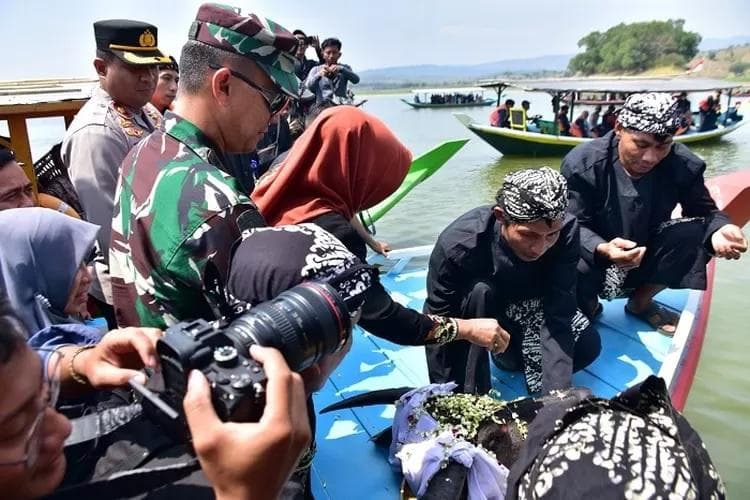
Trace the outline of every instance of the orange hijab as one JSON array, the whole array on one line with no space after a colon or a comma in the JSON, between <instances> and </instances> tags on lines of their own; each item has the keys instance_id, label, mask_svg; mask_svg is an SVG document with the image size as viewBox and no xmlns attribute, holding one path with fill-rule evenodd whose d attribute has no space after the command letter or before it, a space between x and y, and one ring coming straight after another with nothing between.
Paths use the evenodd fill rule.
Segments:
<instances>
[{"instance_id":1,"label":"orange hijab","mask_svg":"<svg viewBox=\"0 0 750 500\"><path fill-rule=\"evenodd\" d=\"M335 212L350 220L359 211L373 207L394 192L405 178L411 163L411 154L382 121L353 106L336 106L323 112L296 141L287 158L280 167L263 178L252 193L252 198L268 223L274 226L305 222L328 212Z\"/></svg>"}]
</instances>

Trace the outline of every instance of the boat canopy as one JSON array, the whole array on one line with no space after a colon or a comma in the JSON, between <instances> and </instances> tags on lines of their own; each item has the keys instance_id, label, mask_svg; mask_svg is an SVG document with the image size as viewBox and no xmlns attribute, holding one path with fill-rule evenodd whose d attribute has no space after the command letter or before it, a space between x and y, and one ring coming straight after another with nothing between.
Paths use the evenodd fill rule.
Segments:
<instances>
[{"instance_id":1,"label":"boat canopy","mask_svg":"<svg viewBox=\"0 0 750 500\"><path fill-rule=\"evenodd\" d=\"M486 88L476 87L463 87L461 88L447 88L425 89L413 89L411 93L415 94L465 94L482 93L486 91Z\"/></svg>"},{"instance_id":2,"label":"boat canopy","mask_svg":"<svg viewBox=\"0 0 750 500\"><path fill-rule=\"evenodd\" d=\"M513 87L532 92L546 92L552 94L571 92L614 92L627 93L650 92L692 92L735 89L741 87L741 83L734 83L723 80L703 78L634 78L623 77L619 78L554 79L522 80L488 80L479 82L478 86L485 88L496 88Z\"/></svg>"},{"instance_id":3,"label":"boat canopy","mask_svg":"<svg viewBox=\"0 0 750 500\"><path fill-rule=\"evenodd\" d=\"M30 179L35 180L26 120L31 118L50 117L63 117L67 128L78 111L90 97L98 83L97 79L56 79L9 81L0 81L0 120L7 120L10 134L10 144Z\"/></svg>"}]
</instances>

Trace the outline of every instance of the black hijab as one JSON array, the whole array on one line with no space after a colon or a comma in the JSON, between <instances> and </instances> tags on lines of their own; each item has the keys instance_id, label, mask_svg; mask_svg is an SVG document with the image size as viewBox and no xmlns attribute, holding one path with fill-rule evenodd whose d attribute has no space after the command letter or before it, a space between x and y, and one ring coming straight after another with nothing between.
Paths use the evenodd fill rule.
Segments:
<instances>
[{"instance_id":1,"label":"black hijab","mask_svg":"<svg viewBox=\"0 0 750 500\"><path fill-rule=\"evenodd\" d=\"M305 281L313 280L327 283L335 288L347 305L350 312L356 311L364 302L364 292L370 287L375 275L375 269L363 263L332 235L315 224L304 224L257 228L244 232L242 241L233 254L228 282L228 291L232 297L253 306L272 299L281 293Z\"/></svg>"}]
</instances>

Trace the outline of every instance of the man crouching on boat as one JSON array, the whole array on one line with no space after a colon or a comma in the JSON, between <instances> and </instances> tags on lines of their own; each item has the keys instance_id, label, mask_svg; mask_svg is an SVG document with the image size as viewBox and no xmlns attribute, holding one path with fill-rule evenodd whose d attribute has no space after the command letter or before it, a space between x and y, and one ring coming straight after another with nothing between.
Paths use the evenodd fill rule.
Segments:
<instances>
[{"instance_id":1,"label":"man crouching on boat","mask_svg":"<svg viewBox=\"0 0 750 500\"><path fill-rule=\"evenodd\" d=\"M510 342L506 352L492 356L497 366L510 371L523 370L530 394L569 387L572 373L590 364L600 352L599 336L585 316L576 309L576 266L579 259L579 228L575 218L566 214L568 199L565 179L557 172L547 167L508 173L494 204L476 208L459 217L441 233L430 258L427 285L426 313L466 318L493 317L510 333ZM487 351L462 340L450 344L426 347L430 381L436 383L455 381L464 393L487 393L491 387Z\"/></svg>"},{"instance_id":2,"label":"man crouching on boat","mask_svg":"<svg viewBox=\"0 0 750 500\"><path fill-rule=\"evenodd\" d=\"M597 298L629 297L625 310L645 321L659 332L671 336L675 332L678 315L651 300L655 295L666 288L706 289L706 265L711 255L737 260L747 249L747 241L739 227L730 223L728 216L719 210L704 184L705 163L684 145L673 143L673 136L679 127L681 115L678 102L667 94L631 94L618 116L614 130L602 137L577 147L564 158L561 168L570 189L570 213L576 216L581 226L581 260L579 264L578 298L580 307L592 318L602 310ZM679 202L683 219L672 219L672 213Z\"/></svg>"}]
</instances>

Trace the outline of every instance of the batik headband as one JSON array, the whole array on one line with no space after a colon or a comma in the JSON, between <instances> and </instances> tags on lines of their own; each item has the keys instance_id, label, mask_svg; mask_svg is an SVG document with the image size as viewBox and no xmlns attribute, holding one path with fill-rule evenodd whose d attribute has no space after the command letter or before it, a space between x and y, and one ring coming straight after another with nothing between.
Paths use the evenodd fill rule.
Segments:
<instances>
[{"instance_id":1,"label":"batik headband","mask_svg":"<svg viewBox=\"0 0 750 500\"><path fill-rule=\"evenodd\" d=\"M511 173L505 177L502 188L497 197L498 204L503 210L507 218L515 222L527 222L544 219L549 220L561 219L564 215L568 205L567 183L563 176L558 172L546 166L535 169L527 169Z\"/></svg>"},{"instance_id":2,"label":"batik headband","mask_svg":"<svg viewBox=\"0 0 750 500\"><path fill-rule=\"evenodd\" d=\"M633 94L628 97L618 115L618 121L625 128L639 132L657 135L674 135L679 127L681 115L679 109L677 100L667 93L642 93L640 94Z\"/></svg>"}]
</instances>

